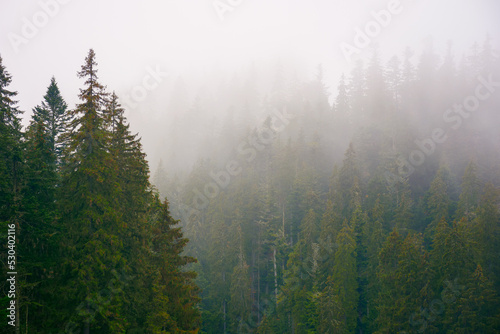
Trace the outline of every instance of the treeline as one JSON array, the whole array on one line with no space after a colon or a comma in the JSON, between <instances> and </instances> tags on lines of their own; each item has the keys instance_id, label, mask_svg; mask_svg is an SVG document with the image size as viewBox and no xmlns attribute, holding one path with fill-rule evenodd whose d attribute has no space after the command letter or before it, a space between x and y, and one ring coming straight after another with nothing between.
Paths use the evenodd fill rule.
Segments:
<instances>
[{"instance_id":1,"label":"treeline","mask_svg":"<svg viewBox=\"0 0 500 334\"><path fill-rule=\"evenodd\" d=\"M173 217L180 218L186 236L191 240L186 250L199 261L190 267L198 273L197 284L201 289L202 333L497 333L500 329L500 197L500 144L498 140L500 63L488 39L480 47L476 45L457 63L450 49L442 58L428 44L417 63L411 51L407 50L402 58L394 57L384 66L375 51L367 67L358 61L349 77L342 76L333 104L329 103L320 68L314 80L307 82L288 81L282 69L277 70L275 84L249 108L246 99L235 99L228 111L233 115L220 133L207 139L207 151L217 158L201 158L186 177L171 172L169 160L158 165L154 180L162 195L170 199ZM230 120L241 119L246 111L249 118L268 115L262 123L246 128ZM203 99L193 102L203 111Z\"/></svg>"},{"instance_id":2,"label":"treeline","mask_svg":"<svg viewBox=\"0 0 500 334\"><path fill-rule=\"evenodd\" d=\"M20 123L21 112L15 99L17 93L8 89L12 79L0 59L0 220L2 232L2 294L1 299L2 327L5 332L14 327L7 324L5 311L13 299L16 304L15 324L19 333L197 333L199 325L198 289L194 283L195 273L184 269L187 264L195 262L194 258L181 255L188 241L170 214L168 201L161 201L149 181L149 170L139 138L131 132L116 93L109 94L99 81L94 51L90 50L77 76L85 81L79 95L80 103L70 110L60 93L56 80L52 79L41 104L35 107L29 127L24 132ZM6 295L10 287L4 274L17 271L15 297ZM12 227L15 231L16 247L7 246L7 230ZM9 249L15 249L15 257L7 259Z\"/></svg>"}]
</instances>

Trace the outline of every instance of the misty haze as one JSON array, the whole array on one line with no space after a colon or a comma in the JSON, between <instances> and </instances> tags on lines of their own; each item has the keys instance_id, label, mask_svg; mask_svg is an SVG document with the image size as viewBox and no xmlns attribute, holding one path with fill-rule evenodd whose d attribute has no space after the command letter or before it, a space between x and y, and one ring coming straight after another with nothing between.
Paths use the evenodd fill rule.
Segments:
<instances>
[{"instance_id":1,"label":"misty haze","mask_svg":"<svg viewBox=\"0 0 500 334\"><path fill-rule=\"evenodd\" d=\"M0 332L9 333L335 334L340 333L500 333L500 3L493 0L373 0L369 1L227 0L102 1L60 0L18 1L0 0L0 255L1 263Z\"/></svg>"}]
</instances>

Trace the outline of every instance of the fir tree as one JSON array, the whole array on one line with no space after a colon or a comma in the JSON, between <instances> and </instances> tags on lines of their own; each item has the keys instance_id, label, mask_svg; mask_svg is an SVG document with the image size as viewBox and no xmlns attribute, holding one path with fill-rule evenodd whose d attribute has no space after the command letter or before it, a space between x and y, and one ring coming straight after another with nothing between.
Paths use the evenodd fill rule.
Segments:
<instances>
[{"instance_id":1,"label":"fir tree","mask_svg":"<svg viewBox=\"0 0 500 334\"><path fill-rule=\"evenodd\" d=\"M463 176L462 183L462 190L460 194L456 215L457 219L464 217L468 219L472 218L472 216L479 203L480 195L481 184L476 174L477 166L471 161L468 165Z\"/></svg>"},{"instance_id":2,"label":"fir tree","mask_svg":"<svg viewBox=\"0 0 500 334\"><path fill-rule=\"evenodd\" d=\"M90 50L78 76L85 79L85 88L80 90L81 103L71 112L75 117L71 124L72 131L69 137L69 144L65 151L63 175L61 190L61 211L64 216L64 228L69 238L62 240L66 255L63 261L65 288L68 305L77 305L81 301L85 301L78 314L72 307L67 309L74 317L73 321L80 324L87 332L92 328L115 330L123 330L124 324L121 312L123 300L120 293L114 294L112 300L104 306L98 293L113 278L112 270L120 271L127 270L126 261L122 254L123 248L123 230L125 226L120 209L120 189L117 179L117 166L110 151L110 134L106 126L107 117L105 111L107 95L104 91L104 87L98 81L94 50Z\"/></svg>"},{"instance_id":3,"label":"fir tree","mask_svg":"<svg viewBox=\"0 0 500 334\"><path fill-rule=\"evenodd\" d=\"M331 278L334 294L338 296L339 305L342 311L340 318L338 320L344 324L345 328L348 333L354 333L357 325L357 310L359 294L358 292L357 269L356 258L357 260L356 247L356 241L354 235L354 230L345 222L337 237L337 243L339 246L334 256L335 260L335 265Z\"/></svg>"},{"instance_id":4,"label":"fir tree","mask_svg":"<svg viewBox=\"0 0 500 334\"><path fill-rule=\"evenodd\" d=\"M148 308L147 325L149 330L154 333L163 333L167 332L187 334L194 334L198 332L200 316L197 306L199 299L198 295L199 290L193 281L196 277L196 272L183 269L189 264L197 261L193 257L181 255L189 239L184 238L180 227L175 226L179 223L171 217L167 201L160 203L157 196L153 203L153 212L156 212L155 218L152 222L150 253L149 263L152 267L154 291L151 297L152 304Z\"/></svg>"},{"instance_id":5,"label":"fir tree","mask_svg":"<svg viewBox=\"0 0 500 334\"><path fill-rule=\"evenodd\" d=\"M67 128L71 119L70 115L67 111L67 105L61 95L56 80L52 76L51 81L43 100L41 104L33 109L33 119L44 123L47 129L48 138L51 149L59 162L66 145L65 139L63 135L67 130Z\"/></svg>"}]
</instances>

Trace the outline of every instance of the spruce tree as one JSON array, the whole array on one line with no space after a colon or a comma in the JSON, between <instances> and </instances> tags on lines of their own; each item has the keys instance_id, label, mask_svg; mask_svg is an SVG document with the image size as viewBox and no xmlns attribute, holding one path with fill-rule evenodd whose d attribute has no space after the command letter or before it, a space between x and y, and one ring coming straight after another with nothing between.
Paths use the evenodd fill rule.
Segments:
<instances>
[{"instance_id":1,"label":"spruce tree","mask_svg":"<svg viewBox=\"0 0 500 334\"><path fill-rule=\"evenodd\" d=\"M66 145L65 139L63 135L67 130L71 118L69 113L67 111L67 105L62 97L56 81L54 77L52 77L48 88L41 105L37 106L33 109L33 117L34 121L40 121L44 123L47 129L49 144L52 151L58 160L55 160L59 163Z\"/></svg>"},{"instance_id":2,"label":"spruce tree","mask_svg":"<svg viewBox=\"0 0 500 334\"><path fill-rule=\"evenodd\" d=\"M9 86L12 80L11 76L7 71L0 55L0 227L3 233L6 233L8 225L14 224L16 230L15 235L16 240L19 240L20 229L23 228L21 220L21 180L23 167L22 136L20 118L21 112L18 108L15 99L17 92L9 90ZM29 269L25 268L21 271L17 255L14 260L10 257L9 264L16 264L8 270L19 270L22 275L29 273ZM20 296L23 292L18 285L16 293L16 305L20 306L22 300ZM7 249L2 248L2 252L0 259L3 263L7 264ZM7 306L3 304L4 300L7 304L9 299L3 298L1 307L6 310ZM19 326L19 308L17 308L17 326Z\"/></svg>"},{"instance_id":3,"label":"spruce tree","mask_svg":"<svg viewBox=\"0 0 500 334\"><path fill-rule=\"evenodd\" d=\"M357 310L359 294L358 290L357 271L357 265L356 242L354 233L354 229L345 222L337 237L338 248L334 254L335 262L331 279L334 294L338 296L339 305L342 311L338 320L344 324L347 333L354 333L357 325Z\"/></svg>"},{"instance_id":4,"label":"spruce tree","mask_svg":"<svg viewBox=\"0 0 500 334\"><path fill-rule=\"evenodd\" d=\"M426 227L425 234L426 238L432 238L435 232L436 227L441 220L447 221L449 217L449 210L451 202L448 193L447 185L444 179L444 169L440 168L437 173L429 188L427 198L427 210L428 216L431 221L429 225Z\"/></svg>"},{"instance_id":5,"label":"spruce tree","mask_svg":"<svg viewBox=\"0 0 500 334\"><path fill-rule=\"evenodd\" d=\"M18 208L19 200L20 182L22 155L21 138L22 134L21 129L20 116L22 112L18 108L16 98L17 92L8 89L13 77L7 72L0 55L0 195L0 222L5 223L14 219L14 214Z\"/></svg>"},{"instance_id":6,"label":"spruce tree","mask_svg":"<svg viewBox=\"0 0 500 334\"><path fill-rule=\"evenodd\" d=\"M107 122L106 109L107 95L104 90L104 86L98 82L97 67L94 52L91 48L77 77L85 79L85 88L80 90L79 97L82 102L71 113L75 117L70 126L69 142L65 152L60 204L63 217L63 227L68 237L61 241L65 252L62 276L67 305L66 311L73 322L79 325L88 333L91 328L106 331L116 331L123 330L126 324L121 311L123 302L122 291L118 291L111 296L111 300L103 301L99 293L114 278L112 272L129 271L123 252L123 237L125 225L122 219L120 189L117 177L117 166L110 150L110 133L106 126ZM80 304L78 312L73 307Z\"/></svg>"},{"instance_id":7,"label":"spruce tree","mask_svg":"<svg viewBox=\"0 0 500 334\"><path fill-rule=\"evenodd\" d=\"M478 178L476 173L477 167L473 161L468 164L462 179L462 190L460 194L456 216L457 219L461 219L463 217L470 219L472 218L473 214L479 203L481 187L481 184Z\"/></svg>"},{"instance_id":8,"label":"spruce tree","mask_svg":"<svg viewBox=\"0 0 500 334\"><path fill-rule=\"evenodd\" d=\"M143 306L148 309L147 320L147 328L153 333L168 333L193 334L198 333L199 328L200 316L197 306L199 299L198 294L200 289L193 283L197 273L185 269L188 264L197 262L194 258L182 255L188 240L183 235L181 228L177 226L179 222L171 217L167 201L161 203L157 195L152 204L152 217L150 234L149 257L148 261L152 275L153 289L149 302Z\"/></svg>"},{"instance_id":9,"label":"spruce tree","mask_svg":"<svg viewBox=\"0 0 500 334\"><path fill-rule=\"evenodd\" d=\"M487 184L481 197L480 202L476 211L476 218L472 223L472 232L479 249L480 257L479 262L494 282L496 288L500 289L500 260L495 251L500 248L500 221L499 198L500 198L498 189L491 184Z\"/></svg>"},{"instance_id":10,"label":"spruce tree","mask_svg":"<svg viewBox=\"0 0 500 334\"><path fill-rule=\"evenodd\" d=\"M51 314L53 307L56 303L52 300L51 293L55 287L53 272L58 265L57 241L61 236L57 223L58 216L56 205L56 188L58 177L56 170L56 158L45 121L34 116L25 135L26 140L24 181L22 191L23 196L22 205L23 216L22 233L23 237L19 243L20 262L28 274L25 278L25 289L26 306L21 310L22 317L26 319L30 328L48 329L54 326L53 319L56 314Z\"/></svg>"},{"instance_id":11,"label":"spruce tree","mask_svg":"<svg viewBox=\"0 0 500 334\"><path fill-rule=\"evenodd\" d=\"M500 328L500 315L498 312L498 296L493 287L492 283L485 275L481 266L477 265L476 269L469 277L466 284L456 291L458 298L447 311L447 333L496 333Z\"/></svg>"}]
</instances>

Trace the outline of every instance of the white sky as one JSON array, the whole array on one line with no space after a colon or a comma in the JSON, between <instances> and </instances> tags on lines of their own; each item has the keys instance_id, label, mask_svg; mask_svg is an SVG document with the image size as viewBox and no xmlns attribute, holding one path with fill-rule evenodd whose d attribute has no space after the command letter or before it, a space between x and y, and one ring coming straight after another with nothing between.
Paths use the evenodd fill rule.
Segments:
<instances>
[{"instance_id":1,"label":"white sky","mask_svg":"<svg viewBox=\"0 0 500 334\"><path fill-rule=\"evenodd\" d=\"M290 57L303 64L312 72L318 63L323 63L329 87L335 88L341 72L349 72L349 65L340 51L340 42L352 43L356 26L362 28L372 19L369 12L387 8L389 0L220 0L224 3L240 3L220 19L213 6L214 0L149 0L143 1L119 0L44 0L38 1L0 0L0 54L7 69L13 76L12 89L18 91L19 104L29 117L32 108L41 102L51 77L55 76L64 97L71 108L77 101L78 90L83 84L75 75L82 65L89 48L95 48L101 82L119 94L129 92L147 73L147 68L157 66L174 74L209 72L215 63L219 68L236 69L247 65L254 60L263 60L279 57ZM457 59L475 41L482 42L488 32L496 46L500 37L500 0L400 0L401 13L392 17L391 21L372 41L377 44L384 58L401 53L405 47L420 48L425 37L432 33L437 50L443 51L447 40L453 40ZM43 18L42 3L59 3L59 11L32 37L26 39L27 43L19 45L17 52L9 39L15 34L22 37L22 29L28 21L35 24L33 17ZM144 134L148 129L135 127ZM362 55L370 54L365 50Z\"/></svg>"}]
</instances>

